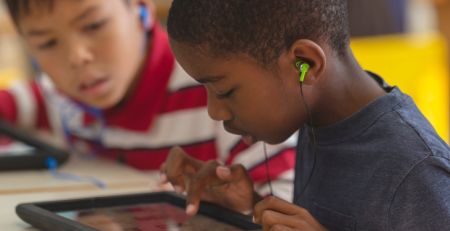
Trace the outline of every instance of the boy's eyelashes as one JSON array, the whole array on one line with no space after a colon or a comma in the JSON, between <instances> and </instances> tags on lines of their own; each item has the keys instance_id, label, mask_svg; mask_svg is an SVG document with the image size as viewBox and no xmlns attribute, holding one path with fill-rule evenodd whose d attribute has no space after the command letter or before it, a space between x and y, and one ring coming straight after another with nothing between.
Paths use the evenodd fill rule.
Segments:
<instances>
[{"instance_id":1,"label":"boy's eyelashes","mask_svg":"<svg viewBox=\"0 0 450 231\"><path fill-rule=\"evenodd\" d=\"M56 39L51 39L53 40L50 40L47 42L38 46L40 50L41 49L47 49L52 47L56 45L57 43Z\"/></svg>"},{"instance_id":2,"label":"boy's eyelashes","mask_svg":"<svg viewBox=\"0 0 450 231\"><path fill-rule=\"evenodd\" d=\"M218 99L225 99L227 98L233 93L234 89L231 89L231 90L224 94L217 94L216 97Z\"/></svg>"},{"instance_id":3,"label":"boy's eyelashes","mask_svg":"<svg viewBox=\"0 0 450 231\"><path fill-rule=\"evenodd\" d=\"M107 20L105 19L100 21L99 21L88 25L84 27L84 30L88 32L95 31L99 29L106 24Z\"/></svg>"},{"instance_id":4,"label":"boy's eyelashes","mask_svg":"<svg viewBox=\"0 0 450 231\"><path fill-rule=\"evenodd\" d=\"M83 26L83 30L87 32L91 32L95 31L99 29L107 23L107 19L105 19L88 25L84 27ZM42 50L50 48L56 45L57 43L56 39L52 39L42 44L37 47Z\"/></svg>"}]
</instances>

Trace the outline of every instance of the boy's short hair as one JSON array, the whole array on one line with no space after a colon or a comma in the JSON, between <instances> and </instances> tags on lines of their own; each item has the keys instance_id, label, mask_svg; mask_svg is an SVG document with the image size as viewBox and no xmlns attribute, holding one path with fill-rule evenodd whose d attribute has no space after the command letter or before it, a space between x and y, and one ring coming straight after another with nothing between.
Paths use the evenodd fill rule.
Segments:
<instances>
[{"instance_id":1,"label":"boy's short hair","mask_svg":"<svg viewBox=\"0 0 450 231\"><path fill-rule=\"evenodd\" d=\"M9 10L9 12L12 18L16 25L18 24L19 17L21 12L25 13L25 15L29 14L31 13L30 8L30 3L33 2L33 4L38 4L36 5L41 6L48 7L48 10L51 11L53 7L54 3L55 0L5 0L7 6ZM129 3L130 0L124 0L128 3Z\"/></svg>"},{"instance_id":2,"label":"boy's short hair","mask_svg":"<svg viewBox=\"0 0 450 231\"><path fill-rule=\"evenodd\" d=\"M217 57L225 57L230 54L247 54L256 59L263 67L274 64L283 51L291 46L296 40L305 39L317 40L328 42L337 55L342 55L349 44L349 33L347 15L347 0L272 0L268 1L254 0L174 0L169 12L168 25L168 33L173 40L196 48L200 45L207 47L209 53Z\"/></svg>"},{"instance_id":3,"label":"boy's short hair","mask_svg":"<svg viewBox=\"0 0 450 231\"><path fill-rule=\"evenodd\" d=\"M33 2L33 4L44 5L45 3L49 10L52 10L54 0L5 0L7 6L9 10L9 12L12 18L16 25L18 24L19 16L20 16L20 12L24 12L26 15L31 13L30 12L30 3Z\"/></svg>"}]
</instances>

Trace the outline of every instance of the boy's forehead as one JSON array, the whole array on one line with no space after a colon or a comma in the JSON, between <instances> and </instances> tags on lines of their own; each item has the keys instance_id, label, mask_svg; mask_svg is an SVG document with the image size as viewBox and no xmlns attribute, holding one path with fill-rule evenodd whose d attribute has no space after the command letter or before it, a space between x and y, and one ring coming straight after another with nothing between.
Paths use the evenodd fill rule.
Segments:
<instances>
[{"instance_id":1,"label":"boy's forehead","mask_svg":"<svg viewBox=\"0 0 450 231\"><path fill-rule=\"evenodd\" d=\"M177 60L189 74L191 74L187 69L192 69L193 72L201 72L205 76L219 77L228 75L232 70L237 68L244 72L247 69L260 69L260 63L253 57L246 53L236 53L218 50L207 44L192 45L177 41L169 36L169 40L172 51Z\"/></svg>"},{"instance_id":2,"label":"boy's forehead","mask_svg":"<svg viewBox=\"0 0 450 231\"><path fill-rule=\"evenodd\" d=\"M104 6L106 6L113 1L120 1L118 0L48 0L44 1L26 1L28 4L22 4L19 9L19 14L18 24L22 30L31 27L38 27L43 26L43 23L53 21L53 23L58 22L70 23L80 17L85 16L89 13ZM57 19L57 21L53 20Z\"/></svg>"},{"instance_id":3,"label":"boy's forehead","mask_svg":"<svg viewBox=\"0 0 450 231\"><path fill-rule=\"evenodd\" d=\"M41 16L50 15L54 12L55 8L59 8L65 4L63 3L78 3L79 6L81 2L81 4L87 1L83 0L67 0L63 1L59 0L24 0L17 0L21 3L18 4L18 11L20 18L23 18L29 16L37 15ZM77 6L75 5L71 5L75 7Z\"/></svg>"},{"instance_id":4,"label":"boy's forehead","mask_svg":"<svg viewBox=\"0 0 450 231\"><path fill-rule=\"evenodd\" d=\"M171 41L171 48L177 60L186 72L197 81L203 84L211 83L212 84L216 83L218 84L233 81L243 76L246 76L250 73L260 73L261 69L257 66L257 62L248 55L238 54L226 54L222 57L218 57L214 55L210 55L207 51L207 49L197 49L194 47L187 46L170 39Z\"/></svg>"},{"instance_id":5,"label":"boy's forehead","mask_svg":"<svg viewBox=\"0 0 450 231\"><path fill-rule=\"evenodd\" d=\"M175 56L180 64L187 73L198 82L203 84L210 83L218 83L224 80L230 75L230 70L226 67L233 68L232 65L227 61L214 58L207 58L203 55L196 52L173 52L178 54Z\"/></svg>"},{"instance_id":6,"label":"boy's forehead","mask_svg":"<svg viewBox=\"0 0 450 231\"><path fill-rule=\"evenodd\" d=\"M200 47L192 47L178 42L174 40L169 37L169 40L172 51L177 60L180 64L192 77L210 75L206 73L217 72L218 70L218 66L220 66L220 61L216 58L209 56L207 51L202 49L203 50L197 49Z\"/></svg>"}]
</instances>

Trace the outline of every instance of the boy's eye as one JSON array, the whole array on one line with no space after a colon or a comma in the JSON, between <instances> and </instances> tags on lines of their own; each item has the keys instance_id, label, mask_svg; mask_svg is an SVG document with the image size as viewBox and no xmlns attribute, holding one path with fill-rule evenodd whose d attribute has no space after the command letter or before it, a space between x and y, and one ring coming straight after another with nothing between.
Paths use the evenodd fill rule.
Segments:
<instances>
[{"instance_id":1,"label":"boy's eye","mask_svg":"<svg viewBox=\"0 0 450 231\"><path fill-rule=\"evenodd\" d=\"M233 92L235 90L233 89L224 94L217 94L217 99L224 99L228 98Z\"/></svg>"},{"instance_id":2,"label":"boy's eye","mask_svg":"<svg viewBox=\"0 0 450 231\"><path fill-rule=\"evenodd\" d=\"M39 49L45 49L50 48L56 45L57 43L58 42L54 39L51 40L43 44L39 45Z\"/></svg>"},{"instance_id":3,"label":"boy's eye","mask_svg":"<svg viewBox=\"0 0 450 231\"><path fill-rule=\"evenodd\" d=\"M102 21L97 22L89 25L85 27L84 28L85 31L94 31L102 27L106 22L106 20L102 20Z\"/></svg>"}]
</instances>

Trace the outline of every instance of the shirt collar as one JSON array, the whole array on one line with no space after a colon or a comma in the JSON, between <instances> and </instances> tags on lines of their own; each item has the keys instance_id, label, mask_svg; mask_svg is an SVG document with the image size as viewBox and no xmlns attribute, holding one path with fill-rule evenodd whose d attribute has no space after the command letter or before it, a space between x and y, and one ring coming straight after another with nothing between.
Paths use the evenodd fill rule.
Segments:
<instances>
[{"instance_id":1,"label":"shirt collar","mask_svg":"<svg viewBox=\"0 0 450 231\"><path fill-rule=\"evenodd\" d=\"M383 87L383 89L388 93L379 97L371 102L354 114L347 118L336 123L330 125L319 127L314 127L314 133L318 144L326 145L341 142L350 139L364 131L383 115L388 112L394 110L394 108L406 100L412 103L412 98L402 92L397 86L391 87L379 76L371 72L367 72ZM312 137L311 127L310 125L306 125L310 137Z\"/></svg>"}]
</instances>

